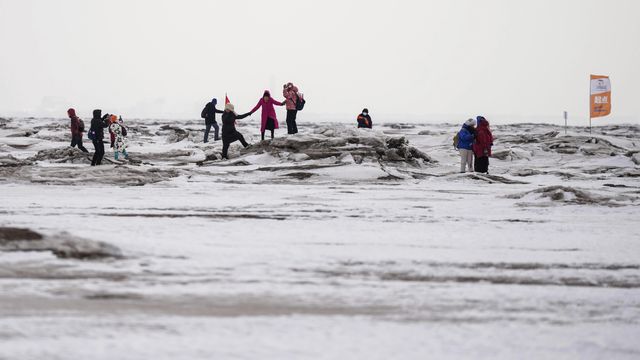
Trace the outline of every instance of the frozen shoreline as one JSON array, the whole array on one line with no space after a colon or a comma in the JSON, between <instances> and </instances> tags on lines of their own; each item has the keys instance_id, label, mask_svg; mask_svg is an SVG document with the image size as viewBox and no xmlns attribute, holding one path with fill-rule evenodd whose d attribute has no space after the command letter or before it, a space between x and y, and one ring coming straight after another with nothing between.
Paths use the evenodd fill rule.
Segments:
<instances>
[{"instance_id":1,"label":"frozen shoreline","mask_svg":"<svg viewBox=\"0 0 640 360\"><path fill-rule=\"evenodd\" d=\"M312 140L298 152L285 143L275 152L259 145L245 152L234 146L229 163L214 160L220 144L198 144L202 126L195 122L177 130L132 122L131 151L135 163L88 167L84 155L66 151L66 123L53 123L28 136L19 134L38 128L39 120L7 121L0 129L1 227L29 228L49 239L62 239L65 231L76 241L102 242L118 249L124 257L86 260L58 257L50 251L0 251L0 358L104 359L246 358L423 358L428 355L440 358L636 358L640 352L636 339L640 333L640 229L637 224L640 182L638 127L610 127L606 135L554 134L555 127L520 125L495 127L497 159L492 159L490 177L458 173L457 155L451 147L451 126L380 127L355 142L327 139L331 144L316 149ZM375 151L379 139L402 136L434 161L391 158ZM301 144L327 129L301 124ZM254 141L257 135L253 126L243 126L238 129Z\"/></svg>"}]
</instances>

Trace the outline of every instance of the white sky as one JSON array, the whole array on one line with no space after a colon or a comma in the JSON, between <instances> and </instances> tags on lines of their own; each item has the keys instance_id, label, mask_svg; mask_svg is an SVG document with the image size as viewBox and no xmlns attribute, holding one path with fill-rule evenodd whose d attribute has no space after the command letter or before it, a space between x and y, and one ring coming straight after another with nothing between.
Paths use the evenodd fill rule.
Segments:
<instances>
[{"instance_id":1,"label":"white sky","mask_svg":"<svg viewBox=\"0 0 640 360\"><path fill-rule=\"evenodd\" d=\"M151 0L0 0L0 116L65 116L66 109L73 106L86 118L95 107L127 117L198 118L204 103L214 96L222 99L226 90L240 112L249 111L267 87L280 99L282 84L290 80L299 85L309 102L302 116L353 117L366 105L377 118L401 121L411 118L444 120L480 114L505 122L555 119L566 109L574 119L588 117L589 73L611 75L613 90L613 115L608 121L640 122L640 0L437 0L325 0L321 1L189 0L173 1Z\"/></svg>"}]
</instances>

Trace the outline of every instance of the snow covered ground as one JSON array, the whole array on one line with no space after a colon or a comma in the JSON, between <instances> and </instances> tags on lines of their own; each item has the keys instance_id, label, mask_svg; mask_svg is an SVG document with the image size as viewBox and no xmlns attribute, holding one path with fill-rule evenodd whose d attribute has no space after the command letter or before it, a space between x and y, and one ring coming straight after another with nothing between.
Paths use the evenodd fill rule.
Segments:
<instances>
[{"instance_id":1,"label":"snow covered ground","mask_svg":"<svg viewBox=\"0 0 640 360\"><path fill-rule=\"evenodd\" d=\"M301 134L260 143L255 121L241 122L239 129L255 145L243 151L235 142L229 161L218 161L221 143L202 144L202 122L136 121L130 122L130 160L91 168L86 156L68 146L67 120L39 119L0 119L0 359L419 359L432 358L541 359L637 359L640 355L640 226L637 219L640 202L640 128L632 125L596 128L593 135L573 127L567 135L555 126L527 124L497 126L492 129L497 139L489 175L459 174L458 156L450 144L458 124L385 124L370 132L338 124L300 124Z\"/></svg>"}]
</instances>

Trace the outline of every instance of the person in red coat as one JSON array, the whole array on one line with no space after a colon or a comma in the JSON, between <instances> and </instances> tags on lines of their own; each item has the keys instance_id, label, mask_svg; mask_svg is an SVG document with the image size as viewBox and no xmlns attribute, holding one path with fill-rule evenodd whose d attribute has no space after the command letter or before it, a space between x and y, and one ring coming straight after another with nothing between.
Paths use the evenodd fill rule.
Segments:
<instances>
[{"instance_id":1,"label":"person in red coat","mask_svg":"<svg viewBox=\"0 0 640 360\"><path fill-rule=\"evenodd\" d=\"M264 140L265 130L270 130L271 134L271 139L275 138L274 137L274 130L279 128L279 126L275 110L274 105L282 106L286 103L277 101L271 97L269 90L265 90L263 96L256 105L250 112L251 115L260 108L262 108L261 125L260 133L261 131L262 140Z\"/></svg>"},{"instance_id":2,"label":"person in red coat","mask_svg":"<svg viewBox=\"0 0 640 360\"><path fill-rule=\"evenodd\" d=\"M489 122L482 116L478 116L477 120L476 137L473 146L473 150L475 157L474 168L475 172L484 173L488 173L489 161L489 157L491 157L491 147L492 149L494 139L489 127Z\"/></svg>"},{"instance_id":3,"label":"person in red coat","mask_svg":"<svg viewBox=\"0 0 640 360\"><path fill-rule=\"evenodd\" d=\"M88 150L83 146L82 139L83 134L84 130L84 124L81 120L76 114L75 109L71 108L67 112L70 119L70 124L72 139L71 143L71 147L75 147L77 145L80 150L86 153Z\"/></svg>"}]
</instances>

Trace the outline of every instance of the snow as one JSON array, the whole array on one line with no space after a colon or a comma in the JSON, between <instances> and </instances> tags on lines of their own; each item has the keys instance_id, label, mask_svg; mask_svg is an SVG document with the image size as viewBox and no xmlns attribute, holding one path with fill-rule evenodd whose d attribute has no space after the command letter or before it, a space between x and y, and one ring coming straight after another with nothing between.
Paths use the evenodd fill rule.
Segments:
<instances>
[{"instance_id":1,"label":"snow","mask_svg":"<svg viewBox=\"0 0 640 360\"><path fill-rule=\"evenodd\" d=\"M221 143L201 144L201 122L132 121L129 134L131 161L90 168L86 155L68 150L67 120L54 121L44 127L39 119L10 119L0 126L0 359L72 359L351 358L388 359L459 358L524 359L555 358L569 359L636 358L640 355L640 229L636 220L640 198L640 169L634 161L640 147L638 126L615 126L594 129L594 135L573 127L567 137L555 126L527 124L495 126L496 150L507 155L491 161L490 175L459 174L459 159L450 142L457 126L432 124L379 127L372 132L336 125L300 123L301 134L286 138L280 131L275 142L260 143L256 122L239 122L239 129L253 146L244 150L235 142L228 161L218 160ZM53 250L70 244L80 249L107 248L117 256L85 259L56 256ZM42 235L46 246L28 241L6 242L6 227L27 228ZM389 148L387 140L403 136L431 159L413 158L409 147Z\"/></svg>"}]
</instances>

